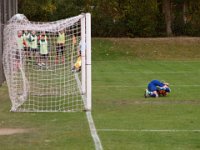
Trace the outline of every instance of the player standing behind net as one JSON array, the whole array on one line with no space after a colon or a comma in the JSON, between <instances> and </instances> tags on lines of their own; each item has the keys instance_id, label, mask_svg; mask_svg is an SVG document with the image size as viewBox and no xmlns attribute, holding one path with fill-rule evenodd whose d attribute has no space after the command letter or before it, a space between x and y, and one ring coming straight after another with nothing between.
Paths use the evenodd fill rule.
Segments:
<instances>
[{"instance_id":1,"label":"player standing behind net","mask_svg":"<svg viewBox=\"0 0 200 150\"><path fill-rule=\"evenodd\" d=\"M30 35L30 52L33 54L31 54L35 60L37 65L38 63L39 65L39 55L38 42L38 38L35 31L32 31Z\"/></svg>"},{"instance_id":2,"label":"player standing behind net","mask_svg":"<svg viewBox=\"0 0 200 150\"><path fill-rule=\"evenodd\" d=\"M40 41L41 36L44 35L45 36L45 40L47 40L46 32L45 31L41 32L41 33L38 38Z\"/></svg>"},{"instance_id":3,"label":"player standing behind net","mask_svg":"<svg viewBox=\"0 0 200 150\"><path fill-rule=\"evenodd\" d=\"M150 97L155 97L155 98L159 97L159 90L162 90L166 92L166 94L171 92L170 88L169 87L169 83L163 82L158 81L160 80L152 80L148 85L148 89L145 90L145 95L144 93L145 98Z\"/></svg>"},{"instance_id":4,"label":"player standing behind net","mask_svg":"<svg viewBox=\"0 0 200 150\"><path fill-rule=\"evenodd\" d=\"M62 62L64 65L65 59L64 55L65 43L66 39L64 30L63 30L59 32L57 36L56 52L56 58L55 63L58 64L60 60L60 57L62 57Z\"/></svg>"},{"instance_id":5,"label":"player standing behind net","mask_svg":"<svg viewBox=\"0 0 200 150\"><path fill-rule=\"evenodd\" d=\"M30 60L30 33L26 30L24 30L23 37L25 42L25 46L24 49L26 58L29 58Z\"/></svg>"},{"instance_id":6,"label":"player standing behind net","mask_svg":"<svg viewBox=\"0 0 200 150\"><path fill-rule=\"evenodd\" d=\"M41 60L41 64L37 64L40 66L45 66L46 65L47 67L48 63L48 43L46 37L45 39L45 35L41 35L40 38L39 43L39 47Z\"/></svg>"},{"instance_id":7,"label":"player standing behind net","mask_svg":"<svg viewBox=\"0 0 200 150\"><path fill-rule=\"evenodd\" d=\"M15 54L14 53L15 58L14 65L14 69L19 70L20 64L20 56L21 58L20 52L21 50L21 54L23 52L25 43L23 36L23 32L22 31L18 31L17 34L17 50Z\"/></svg>"}]
</instances>

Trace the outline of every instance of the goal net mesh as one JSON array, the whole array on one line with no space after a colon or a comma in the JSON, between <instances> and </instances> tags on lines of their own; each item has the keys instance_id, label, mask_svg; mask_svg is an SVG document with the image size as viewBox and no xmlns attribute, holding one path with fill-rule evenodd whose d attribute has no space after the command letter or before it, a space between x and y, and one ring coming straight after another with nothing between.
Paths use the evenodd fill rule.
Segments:
<instances>
[{"instance_id":1,"label":"goal net mesh","mask_svg":"<svg viewBox=\"0 0 200 150\"><path fill-rule=\"evenodd\" d=\"M81 19L85 17L85 14L53 22L44 23L38 22L30 22L23 14L17 14L10 19L4 29L4 47L3 60L4 70L9 91L9 95L12 103L11 111L28 112L62 112L81 111L85 109L85 96L81 89L82 80L81 61L82 57L81 52L85 49L81 49Z\"/></svg>"}]
</instances>

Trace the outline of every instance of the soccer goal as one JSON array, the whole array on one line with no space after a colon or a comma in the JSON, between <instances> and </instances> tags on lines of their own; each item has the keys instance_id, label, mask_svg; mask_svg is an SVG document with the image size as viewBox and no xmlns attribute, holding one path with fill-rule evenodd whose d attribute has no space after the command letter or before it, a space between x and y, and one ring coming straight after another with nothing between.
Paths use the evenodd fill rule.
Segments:
<instances>
[{"instance_id":1,"label":"soccer goal","mask_svg":"<svg viewBox=\"0 0 200 150\"><path fill-rule=\"evenodd\" d=\"M53 22L31 22L23 14L17 14L10 19L4 29L4 43L3 62L5 75L9 91L9 95L11 100L11 111L18 112L70 112L86 110L91 110L91 15L87 13L85 14L81 14L77 16Z\"/></svg>"}]
</instances>

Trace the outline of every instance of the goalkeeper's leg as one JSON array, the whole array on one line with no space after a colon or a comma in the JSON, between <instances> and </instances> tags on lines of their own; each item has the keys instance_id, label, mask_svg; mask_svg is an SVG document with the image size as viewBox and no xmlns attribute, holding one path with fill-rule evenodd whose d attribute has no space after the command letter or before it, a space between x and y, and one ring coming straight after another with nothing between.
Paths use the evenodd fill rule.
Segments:
<instances>
[{"instance_id":1,"label":"goalkeeper's leg","mask_svg":"<svg viewBox=\"0 0 200 150\"><path fill-rule=\"evenodd\" d=\"M153 92L149 92L150 97L154 97L157 98L158 96L158 95L157 91L151 91Z\"/></svg>"},{"instance_id":2,"label":"goalkeeper's leg","mask_svg":"<svg viewBox=\"0 0 200 150\"><path fill-rule=\"evenodd\" d=\"M147 89L146 88L144 96L145 98L149 97L153 97L157 98L158 96L158 95L157 91L150 91Z\"/></svg>"},{"instance_id":3,"label":"goalkeeper's leg","mask_svg":"<svg viewBox=\"0 0 200 150\"><path fill-rule=\"evenodd\" d=\"M56 53L55 64L58 64L59 63L60 51L60 44L57 44L56 47Z\"/></svg>"},{"instance_id":4,"label":"goalkeeper's leg","mask_svg":"<svg viewBox=\"0 0 200 150\"><path fill-rule=\"evenodd\" d=\"M63 65L65 62L64 47L64 45L61 49L62 62Z\"/></svg>"},{"instance_id":5,"label":"goalkeeper's leg","mask_svg":"<svg viewBox=\"0 0 200 150\"><path fill-rule=\"evenodd\" d=\"M157 88L157 87L152 84L149 84L148 87L148 91L146 88L145 94L145 98L148 97L148 96L157 98L158 97Z\"/></svg>"}]
</instances>

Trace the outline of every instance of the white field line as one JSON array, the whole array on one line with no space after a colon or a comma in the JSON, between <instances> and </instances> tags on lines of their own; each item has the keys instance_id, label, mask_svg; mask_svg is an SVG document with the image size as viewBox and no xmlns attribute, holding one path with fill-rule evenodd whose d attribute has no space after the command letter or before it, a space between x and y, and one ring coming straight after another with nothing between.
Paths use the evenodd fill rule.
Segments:
<instances>
[{"instance_id":1,"label":"white field line","mask_svg":"<svg viewBox=\"0 0 200 150\"><path fill-rule=\"evenodd\" d=\"M133 129L134 130L128 129L96 129L100 132L200 132L200 129L190 130L186 130L172 129L143 129L139 130Z\"/></svg>"},{"instance_id":2,"label":"white field line","mask_svg":"<svg viewBox=\"0 0 200 150\"><path fill-rule=\"evenodd\" d=\"M111 71L113 72L107 71L102 72L100 73L105 73L114 74L112 73L117 74L122 74L120 73L127 74L189 74L200 73L199 71L192 71L194 72L188 71L178 71L164 72L155 72L151 71L150 73L150 71L142 72L126 71L120 71L122 72L118 71Z\"/></svg>"},{"instance_id":3,"label":"white field line","mask_svg":"<svg viewBox=\"0 0 200 150\"><path fill-rule=\"evenodd\" d=\"M90 111L87 111L86 114L90 130L91 134L92 137L95 145L95 149L98 150L103 150L103 149L99 136L98 136L96 128L93 120L92 115ZM79 89L85 106L86 101L85 98L86 97L82 94L81 83L79 79L77 74L75 74L75 78Z\"/></svg>"},{"instance_id":4,"label":"white field line","mask_svg":"<svg viewBox=\"0 0 200 150\"><path fill-rule=\"evenodd\" d=\"M164 62L169 63L170 61L170 63L174 62L181 63L199 63L200 61L198 60L175 60L169 61L161 60L157 60L155 61L150 61L148 62L159 63L166 63ZM111 61L107 60L109 61L101 60L93 60L93 62L103 62L103 63L107 62L105 63L110 62L118 62L116 63L121 62L128 62L133 64L137 64L139 65L141 64L135 63L134 62L134 61L120 60L111 60L113 61L109 60ZM137 60L137 62L144 62L142 60L140 61Z\"/></svg>"},{"instance_id":5,"label":"white field line","mask_svg":"<svg viewBox=\"0 0 200 150\"><path fill-rule=\"evenodd\" d=\"M91 134L93 138L93 140L95 144L95 149L98 150L103 150L103 148L99 137L97 133L97 132L93 119L90 111L87 111L86 114L90 129Z\"/></svg>"},{"instance_id":6,"label":"white field line","mask_svg":"<svg viewBox=\"0 0 200 150\"><path fill-rule=\"evenodd\" d=\"M142 85L104 85L100 86L102 85L98 86L93 85L93 87L103 87L101 88L109 87L107 88L111 87L110 88L116 87L117 89L117 87L122 88L128 88L133 87L138 88L143 87L141 88L145 87L144 88L148 86ZM170 85L170 87L200 87L200 84L196 84L194 85Z\"/></svg>"}]
</instances>

